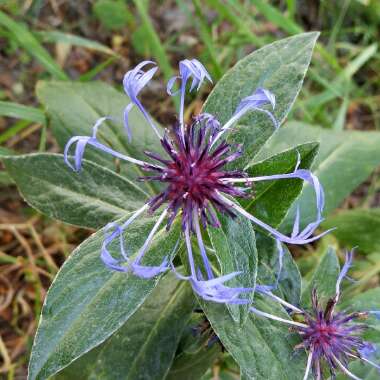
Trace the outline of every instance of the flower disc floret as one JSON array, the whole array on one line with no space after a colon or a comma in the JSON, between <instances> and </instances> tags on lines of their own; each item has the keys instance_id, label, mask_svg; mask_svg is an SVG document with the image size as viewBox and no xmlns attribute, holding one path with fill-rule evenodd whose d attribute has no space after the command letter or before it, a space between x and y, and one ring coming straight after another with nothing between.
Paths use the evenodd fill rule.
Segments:
<instances>
[{"instance_id":1,"label":"flower disc floret","mask_svg":"<svg viewBox=\"0 0 380 380\"><path fill-rule=\"evenodd\" d=\"M224 169L226 164L241 156L241 151L238 146L234 152L233 147L222 140L214 149L210 148L218 128L218 122L210 123L209 118L199 117L185 129L184 139L182 139L179 126L173 128L172 139L168 132L160 142L170 159L165 159L153 153L145 152L149 157L159 162L163 167L146 165L146 170L152 172L156 175L142 177L141 180L162 182L166 184L166 189L149 201L151 213L167 202L170 215L168 222L168 229L178 213L182 212L182 226L184 230L188 224L193 232L193 210L198 210L204 227L209 224L215 227L220 226L215 210L226 213L233 217L234 213L221 197L220 192L235 197L247 197L246 191L222 180L226 178L245 178L244 173L239 171L229 171Z\"/></svg>"}]
</instances>

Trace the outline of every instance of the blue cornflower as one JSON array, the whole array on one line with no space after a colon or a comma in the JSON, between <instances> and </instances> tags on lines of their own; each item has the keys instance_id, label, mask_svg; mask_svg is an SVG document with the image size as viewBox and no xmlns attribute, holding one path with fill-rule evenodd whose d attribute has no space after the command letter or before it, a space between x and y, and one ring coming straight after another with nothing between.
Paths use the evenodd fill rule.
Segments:
<instances>
[{"instance_id":1,"label":"blue cornflower","mask_svg":"<svg viewBox=\"0 0 380 380\"><path fill-rule=\"evenodd\" d=\"M336 312L335 308L340 299L341 291L340 287L342 280L346 277L353 260L353 252L346 253L346 261L340 272L336 284L335 296L329 299L326 305L323 309L319 302L316 290L312 289L312 312L306 311L287 302L272 293L272 288L260 285L256 286L256 293L269 298L283 305L293 315L297 315L297 321L281 318L257 309L251 305L250 311L256 315L284 323L291 326L300 336L303 341L294 348L299 349L306 349L308 356L304 380L308 379L311 370L316 380L323 379L323 362L328 366L332 378L335 378L335 374L338 369L354 380L361 380L347 368L350 359L359 359L366 363L371 365L380 371L380 366L369 359L377 349L370 343L365 341L361 336L367 327L364 323L353 323L353 321L366 319L369 315L378 313L377 311L343 312ZM303 321L299 322L302 317Z\"/></svg>"},{"instance_id":2,"label":"blue cornflower","mask_svg":"<svg viewBox=\"0 0 380 380\"><path fill-rule=\"evenodd\" d=\"M300 157L293 173L249 178L243 170L227 170L226 165L243 155L241 146L234 146L226 142L224 136L247 112L258 111L267 114L277 129L278 124L271 112L264 107L275 108L275 96L267 89L259 88L252 94L241 101L231 119L222 126L214 115L204 113L196 116L190 125L184 123L184 103L187 84L191 81L190 90L199 89L205 80L211 81L211 77L201 63L194 59L181 61L179 65L179 76L171 79L167 86L168 93L174 96L172 88L176 80L180 81L179 92L181 101L180 106L179 121L171 130L162 136L159 130L138 98L140 92L157 70L156 66L144 72L146 65L156 65L150 61L145 61L126 73L123 82L124 88L132 102L124 110L124 121L128 136L132 138L128 117L129 112L134 105L140 110L158 137L166 154L165 158L154 152L144 152L152 162L141 161L120 153L98 141L97 130L106 117L99 119L94 126L92 136L77 136L70 139L66 146L64 153L65 162L75 171L80 171L85 147L90 145L115 157L138 166L149 175L142 177L143 181L156 181L165 185L164 190L149 200L123 224L111 223L106 227L106 233L101 252L101 260L111 269L124 272L131 272L140 277L150 278L169 269L172 265L166 258L159 266L147 267L142 264L143 258L155 234L164 222L169 230L176 216L181 219L182 232L187 250L190 270L190 276L176 275L190 282L195 292L205 299L223 303L249 303L248 299L240 298L241 294L252 291L252 288L233 288L226 286L225 282L241 273L236 272L215 278L203 241L201 227L220 227L217 211L233 217L237 214L241 214L270 233L277 240L281 265L282 251L281 243L304 244L323 236L312 236L321 221L324 202L323 190L318 180L309 170L299 169ZM316 220L299 232L299 213L297 213L292 234L287 236L253 216L241 207L234 198L249 198L247 190L255 182L291 178L298 178L310 183L315 190L317 213ZM134 258L130 257L124 245L123 233L134 220L144 213L153 213L159 210L160 215L142 247ZM196 265L192 248L191 235L196 238L203 265L203 269ZM116 239L120 241L120 258L116 259L110 253L107 246ZM76 143L73 165L69 160L69 149Z\"/></svg>"}]
</instances>

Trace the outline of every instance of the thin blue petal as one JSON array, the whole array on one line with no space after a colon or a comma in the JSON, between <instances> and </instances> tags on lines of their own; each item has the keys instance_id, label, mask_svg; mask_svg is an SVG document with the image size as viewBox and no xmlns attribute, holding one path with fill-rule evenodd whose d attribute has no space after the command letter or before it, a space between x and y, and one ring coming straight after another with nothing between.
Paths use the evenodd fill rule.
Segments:
<instances>
[{"instance_id":1,"label":"thin blue petal","mask_svg":"<svg viewBox=\"0 0 380 380\"><path fill-rule=\"evenodd\" d=\"M345 262L339 274L336 284L336 294L339 295L340 293L340 287L342 280L346 277L349 270L352 265L353 257L353 250L349 251L351 252L346 252Z\"/></svg>"},{"instance_id":2,"label":"thin blue petal","mask_svg":"<svg viewBox=\"0 0 380 380\"><path fill-rule=\"evenodd\" d=\"M133 103L129 103L126 107L124 111L124 125L128 138L129 142L131 142L132 138L132 132L129 123L129 113L133 107L134 105Z\"/></svg>"},{"instance_id":3,"label":"thin blue petal","mask_svg":"<svg viewBox=\"0 0 380 380\"><path fill-rule=\"evenodd\" d=\"M159 138L161 138L157 128L154 123L152 119L141 103L137 97L140 92L152 78L156 72L158 68L154 67L145 72L142 70L146 65L155 64L153 61L143 61L133 69L129 71L124 75L123 82L123 86L126 93L129 97L132 104L139 108L143 115ZM126 128L129 138L131 138L131 130L128 121L128 113L132 107L128 105L124 113L125 128Z\"/></svg>"}]
</instances>

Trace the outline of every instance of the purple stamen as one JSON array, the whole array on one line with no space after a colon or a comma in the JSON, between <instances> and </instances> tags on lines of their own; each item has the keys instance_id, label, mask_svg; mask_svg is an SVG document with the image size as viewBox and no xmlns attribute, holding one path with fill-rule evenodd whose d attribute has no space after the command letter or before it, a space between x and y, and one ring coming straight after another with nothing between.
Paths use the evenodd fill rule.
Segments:
<instances>
[{"instance_id":1,"label":"purple stamen","mask_svg":"<svg viewBox=\"0 0 380 380\"><path fill-rule=\"evenodd\" d=\"M177 126L173 131L174 135L171 140L166 134L161 142L163 147L172 160L166 160L155 154L148 153L149 157L155 159L165 166L161 169L145 167L147 171L154 171L155 176L146 176L140 179L147 181L159 181L167 184L167 188L160 194L149 201L151 212L167 202L171 222L180 210L182 211L182 225L184 230L188 224L194 233L193 222L199 215L203 215L203 222L214 226L219 224L213 208L222 212L231 213L230 209L219 195L219 191L231 196L246 197L246 192L238 187L226 183L222 178L243 178L244 173L236 171L226 171L221 168L231 159L242 153L231 152L231 146L224 142L217 146L214 151L210 151L210 142L215 129L215 123L210 121L208 117L204 118L200 117L191 125L185 131L184 139L181 138L181 132ZM195 218L194 209L197 215Z\"/></svg>"}]
</instances>

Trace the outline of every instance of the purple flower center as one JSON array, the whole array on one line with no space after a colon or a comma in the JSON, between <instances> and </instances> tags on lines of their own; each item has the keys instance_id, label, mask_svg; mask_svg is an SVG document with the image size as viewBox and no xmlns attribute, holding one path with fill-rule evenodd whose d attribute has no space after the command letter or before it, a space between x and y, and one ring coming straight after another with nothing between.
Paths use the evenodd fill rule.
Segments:
<instances>
[{"instance_id":1,"label":"purple flower center","mask_svg":"<svg viewBox=\"0 0 380 380\"><path fill-rule=\"evenodd\" d=\"M177 214L182 210L182 224L184 229L187 225L194 231L192 210L197 210L201 217L203 225L209 224L218 227L219 223L215 210L227 213L233 217L234 213L219 194L223 193L233 196L242 197L246 196L245 190L234 186L222 179L231 178L244 178L244 171L229 171L224 169L225 165L239 157L242 153L238 147L234 152L231 146L222 140L213 146L214 139L219 129L219 124L216 119L211 119L202 115L195 120L196 121L185 129L184 137L181 136L179 127L175 126L172 139L167 133L160 141L170 159L165 159L154 153L146 152L148 156L160 162L163 166L147 165L145 169L156 173L156 175L143 177L142 180L163 182L167 184L166 189L149 201L150 211L153 212L163 204L167 202L170 216L167 223L168 229Z\"/></svg>"},{"instance_id":2,"label":"purple flower center","mask_svg":"<svg viewBox=\"0 0 380 380\"><path fill-rule=\"evenodd\" d=\"M338 299L337 297L330 299L327 304L324 310L319 305L316 293L314 290L312 296L313 310L313 314L304 313L306 326L297 328L303 340L303 342L297 347L304 348L311 353L311 363L313 371L316 377L321 376L321 362L325 361L328 365L333 375L340 362L346 365L352 357L361 358L360 352L366 347L366 344L360 335L366 327L364 324L352 324L353 321L367 316L367 313L356 312L348 314L341 312L334 313L334 309Z\"/></svg>"}]
</instances>

